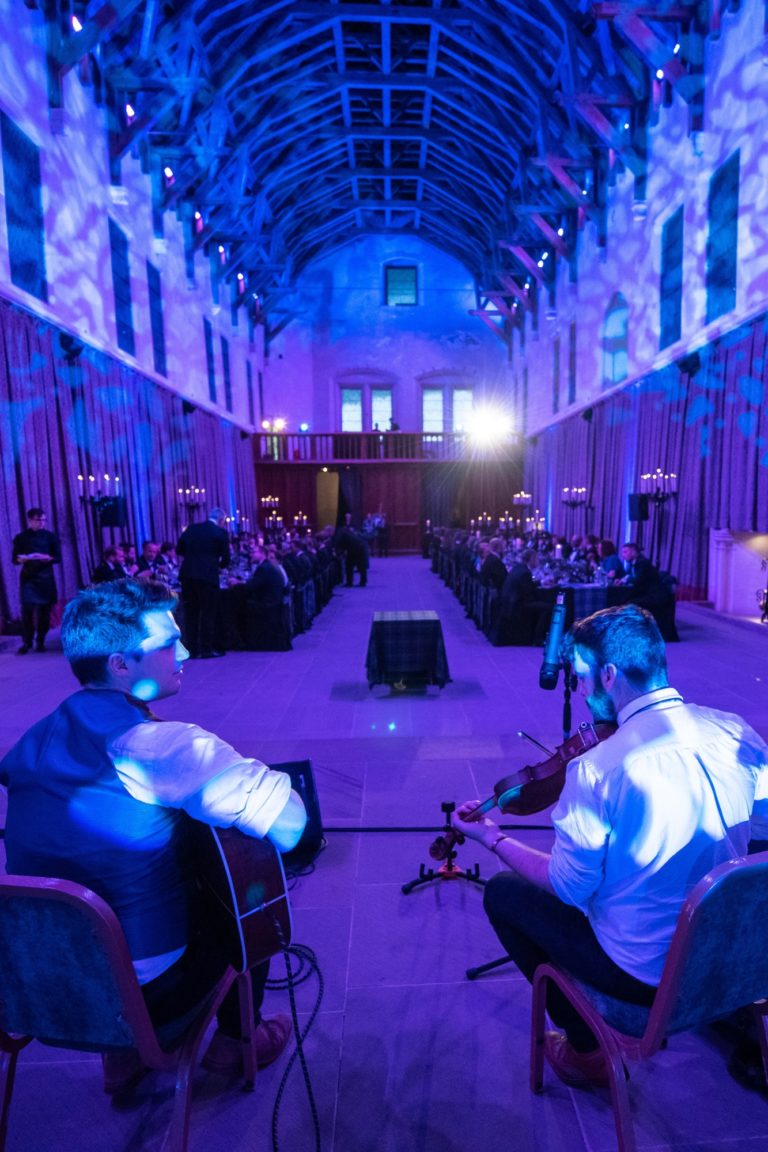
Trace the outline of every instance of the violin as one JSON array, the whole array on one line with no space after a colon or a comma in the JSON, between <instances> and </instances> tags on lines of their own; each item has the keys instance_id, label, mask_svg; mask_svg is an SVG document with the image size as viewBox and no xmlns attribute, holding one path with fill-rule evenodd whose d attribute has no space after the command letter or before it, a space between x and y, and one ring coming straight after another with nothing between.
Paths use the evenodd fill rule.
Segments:
<instances>
[{"instance_id":1,"label":"violin","mask_svg":"<svg viewBox=\"0 0 768 1152\"><path fill-rule=\"evenodd\" d=\"M466 822L474 822L496 807L504 814L528 815L541 811L556 801L564 785L567 765L573 759L596 746L616 732L616 724L605 721L598 721L593 724L588 722L581 723L575 733L558 746L548 759L534 765L525 766L495 783L493 794L462 818ZM430 858L444 861L455 845L465 842L461 832L452 827L434 841L429 849Z\"/></svg>"}]
</instances>

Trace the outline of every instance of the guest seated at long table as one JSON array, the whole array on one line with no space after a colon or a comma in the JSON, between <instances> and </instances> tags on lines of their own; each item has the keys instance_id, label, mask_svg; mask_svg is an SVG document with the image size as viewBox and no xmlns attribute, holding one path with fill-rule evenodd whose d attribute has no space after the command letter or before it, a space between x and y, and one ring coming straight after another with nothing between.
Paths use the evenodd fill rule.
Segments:
<instances>
[{"instance_id":1,"label":"guest seated at long table","mask_svg":"<svg viewBox=\"0 0 768 1152\"><path fill-rule=\"evenodd\" d=\"M540 595L531 573L539 566L539 554L533 549L525 549L519 562L514 563L504 582L494 615L489 636L494 645L524 645L541 643L545 640L553 603Z\"/></svg>"},{"instance_id":2,"label":"guest seated at long table","mask_svg":"<svg viewBox=\"0 0 768 1152\"><path fill-rule=\"evenodd\" d=\"M246 613L245 636L247 649L264 651L285 650L292 648L285 602L285 588L283 576L278 568L270 562L263 546L255 542L252 548L252 555L256 565L246 585Z\"/></svg>"},{"instance_id":3,"label":"guest seated at long table","mask_svg":"<svg viewBox=\"0 0 768 1152\"><path fill-rule=\"evenodd\" d=\"M621 555L624 566L624 574L614 583L626 589L626 600L650 611L655 618L665 640L679 640L674 619L675 599L675 580L667 573L662 573L645 557L641 555L638 545L633 542L627 542L622 546Z\"/></svg>"}]
</instances>

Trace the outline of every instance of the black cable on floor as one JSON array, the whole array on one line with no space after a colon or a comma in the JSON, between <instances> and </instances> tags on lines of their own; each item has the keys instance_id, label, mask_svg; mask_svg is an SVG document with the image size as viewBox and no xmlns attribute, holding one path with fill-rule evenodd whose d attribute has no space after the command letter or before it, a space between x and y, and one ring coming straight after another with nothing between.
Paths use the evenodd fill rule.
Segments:
<instances>
[{"instance_id":1,"label":"black cable on floor","mask_svg":"<svg viewBox=\"0 0 768 1152\"><path fill-rule=\"evenodd\" d=\"M296 1046L287 1064L277 1090L272 1118L272 1142L273 1152L279 1152L279 1137L278 1132L281 1103L290 1074L297 1060L301 1067L312 1119L316 1152L321 1152L321 1138L319 1118L303 1046L304 1042L318 1014L324 991L324 981L314 951L306 945L296 944L283 948L287 974L285 979L271 979L267 981L267 989L288 989ZM295 996L295 988L310 978L313 973L317 976L318 986L317 996L309 1018L303 1030L299 1029L298 1017ZM291 965L291 957L298 959L299 967L295 973Z\"/></svg>"}]
</instances>

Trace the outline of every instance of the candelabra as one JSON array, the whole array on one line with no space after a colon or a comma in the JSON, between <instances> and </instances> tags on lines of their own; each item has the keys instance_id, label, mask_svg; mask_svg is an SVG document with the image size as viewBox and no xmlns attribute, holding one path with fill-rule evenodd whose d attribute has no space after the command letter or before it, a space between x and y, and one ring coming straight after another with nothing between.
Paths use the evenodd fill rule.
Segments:
<instances>
[{"instance_id":1,"label":"candelabra","mask_svg":"<svg viewBox=\"0 0 768 1152\"><path fill-rule=\"evenodd\" d=\"M92 508L94 512L100 515L112 506L119 507L122 502L120 496L120 479L118 475L111 476L107 473L98 478L91 474L85 475L78 473L77 478L79 489L79 496L83 505Z\"/></svg>"},{"instance_id":2,"label":"candelabra","mask_svg":"<svg viewBox=\"0 0 768 1152\"><path fill-rule=\"evenodd\" d=\"M197 485L193 484L187 487L182 487L177 490L177 502L180 509L185 509L191 516L204 503L206 489Z\"/></svg>"},{"instance_id":3,"label":"candelabra","mask_svg":"<svg viewBox=\"0 0 768 1152\"><path fill-rule=\"evenodd\" d=\"M512 501L514 506L519 507L529 507L532 503L532 495L522 490L512 495Z\"/></svg>"},{"instance_id":4,"label":"candelabra","mask_svg":"<svg viewBox=\"0 0 768 1152\"><path fill-rule=\"evenodd\" d=\"M653 473L649 472L640 475L640 493L646 495L649 501L656 508L655 525L655 560L658 565L661 561L661 549L663 522L663 508L669 500L677 496L678 486L678 476L674 473L664 473L659 466Z\"/></svg>"},{"instance_id":5,"label":"candelabra","mask_svg":"<svg viewBox=\"0 0 768 1152\"><path fill-rule=\"evenodd\" d=\"M642 474L640 478L640 492L646 494L649 500L657 507L661 507L671 498L677 496L678 480L676 473L663 473L662 468L657 468L655 472Z\"/></svg>"},{"instance_id":6,"label":"candelabra","mask_svg":"<svg viewBox=\"0 0 768 1152\"><path fill-rule=\"evenodd\" d=\"M588 502L587 497L587 491L586 487L564 487L562 491L562 501L564 505L571 509L586 506Z\"/></svg>"}]
</instances>

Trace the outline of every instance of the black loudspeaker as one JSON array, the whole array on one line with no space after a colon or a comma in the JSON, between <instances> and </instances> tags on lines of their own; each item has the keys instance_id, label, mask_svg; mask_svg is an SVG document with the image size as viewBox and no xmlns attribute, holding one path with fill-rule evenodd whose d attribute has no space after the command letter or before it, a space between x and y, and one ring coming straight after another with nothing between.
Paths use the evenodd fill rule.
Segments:
<instances>
[{"instance_id":1,"label":"black loudspeaker","mask_svg":"<svg viewBox=\"0 0 768 1152\"><path fill-rule=\"evenodd\" d=\"M632 493L628 495L629 515L629 521L647 521L649 518L649 504L647 494L641 493Z\"/></svg>"},{"instance_id":2,"label":"black loudspeaker","mask_svg":"<svg viewBox=\"0 0 768 1152\"><path fill-rule=\"evenodd\" d=\"M306 760L273 764L269 765L273 770L283 772L289 775L293 789L300 795L307 813L307 823L301 838L295 848L283 855L283 861L286 868L306 866L312 862L318 854L324 843L323 830L318 797L311 760Z\"/></svg>"},{"instance_id":3,"label":"black loudspeaker","mask_svg":"<svg viewBox=\"0 0 768 1152\"><path fill-rule=\"evenodd\" d=\"M101 528L121 528L127 526L127 510L125 497L120 496L114 497L103 497L100 501L98 507Z\"/></svg>"}]
</instances>

